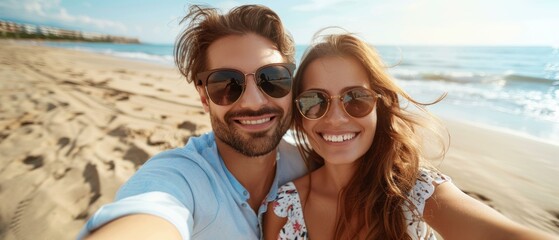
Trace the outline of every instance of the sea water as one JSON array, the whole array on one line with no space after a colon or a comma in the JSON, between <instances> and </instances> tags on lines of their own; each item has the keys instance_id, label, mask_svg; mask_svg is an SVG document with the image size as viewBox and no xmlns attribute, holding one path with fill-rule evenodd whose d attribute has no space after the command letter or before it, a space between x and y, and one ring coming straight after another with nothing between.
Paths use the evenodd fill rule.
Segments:
<instances>
[{"instance_id":1,"label":"sea water","mask_svg":"<svg viewBox=\"0 0 559 240\"><path fill-rule=\"evenodd\" d=\"M412 97L421 102L431 102L446 92L446 98L440 102L429 107L434 113L444 118L459 120L501 129L511 132L538 138L544 141L559 144L559 48L540 46L529 47L521 46L377 46L377 50L385 63L387 69L396 80ZM173 46L162 44L129 44L93 43L53 42L46 45L101 53L126 58L173 66ZM307 46L296 46L296 61L299 62Z\"/></svg>"}]
</instances>

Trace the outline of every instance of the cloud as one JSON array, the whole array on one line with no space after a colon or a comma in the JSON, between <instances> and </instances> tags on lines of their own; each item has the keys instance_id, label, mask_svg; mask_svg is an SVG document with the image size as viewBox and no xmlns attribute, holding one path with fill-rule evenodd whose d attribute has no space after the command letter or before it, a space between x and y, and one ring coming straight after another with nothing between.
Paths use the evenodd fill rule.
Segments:
<instances>
[{"instance_id":1,"label":"cloud","mask_svg":"<svg viewBox=\"0 0 559 240\"><path fill-rule=\"evenodd\" d=\"M85 25L94 26L98 29L112 29L126 32L128 30L124 24L118 22L100 19L95 19L88 16L80 15L70 15L64 8L60 8L58 13L49 16L53 18L64 22L73 23L77 23L80 25Z\"/></svg>"},{"instance_id":2,"label":"cloud","mask_svg":"<svg viewBox=\"0 0 559 240\"><path fill-rule=\"evenodd\" d=\"M52 21L66 25L81 26L79 27L90 26L98 30L111 30L123 32L127 31L126 26L122 23L109 20L93 18L85 15L74 15L68 12L65 8L60 5L60 0L8 0L0 4L0 15L13 16L27 21L40 22L50 22Z\"/></svg>"}]
</instances>

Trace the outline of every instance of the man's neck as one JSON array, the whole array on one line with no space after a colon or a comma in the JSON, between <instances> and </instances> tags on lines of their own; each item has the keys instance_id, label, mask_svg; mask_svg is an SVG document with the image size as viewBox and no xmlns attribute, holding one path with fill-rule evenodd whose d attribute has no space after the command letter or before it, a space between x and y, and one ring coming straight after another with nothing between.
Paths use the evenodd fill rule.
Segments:
<instances>
[{"instance_id":1,"label":"man's neck","mask_svg":"<svg viewBox=\"0 0 559 240\"><path fill-rule=\"evenodd\" d=\"M255 212L257 212L260 205L267 195L273 182L275 176L277 149L265 155L256 157L251 157L241 154L230 146L216 139L217 146L219 153L223 160L226 167L232 174L250 194L249 203Z\"/></svg>"}]
</instances>

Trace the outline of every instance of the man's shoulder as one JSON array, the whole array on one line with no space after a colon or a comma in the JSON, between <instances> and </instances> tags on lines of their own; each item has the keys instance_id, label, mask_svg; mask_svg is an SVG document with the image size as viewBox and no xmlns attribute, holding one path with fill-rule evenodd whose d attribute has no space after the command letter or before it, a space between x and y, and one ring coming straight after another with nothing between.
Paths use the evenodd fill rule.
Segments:
<instances>
[{"instance_id":1,"label":"man's shoulder","mask_svg":"<svg viewBox=\"0 0 559 240\"><path fill-rule=\"evenodd\" d=\"M306 174L308 170L295 144L288 134L286 135L279 144L278 148L280 157L278 165L279 183L282 185L287 182L297 178Z\"/></svg>"},{"instance_id":2,"label":"man's shoulder","mask_svg":"<svg viewBox=\"0 0 559 240\"><path fill-rule=\"evenodd\" d=\"M160 191L169 193L182 201L185 199L184 193L188 188L193 194L199 190L199 187L206 188L211 185L212 179L217 177L213 166L207 158L212 156L206 151L213 151L211 146L207 139L213 139L213 136L204 136L210 134L205 134L202 136L191 138L184 147L166 150L156 155L149 160L124 184L119 192L119 197L121 198L151 191ZM210 145L203 147L205 142Z\"/></svg>"},{"instance_id":3,"label":"man's shoulder","mask_svg":"<svg viewBox=\"0 0 559 240\"><path fill-rule=\"evenodd\" d=\"M165 164L178 164L179 166L184 164L188 165L193 164L202 164L211 160L207 158L216 158L216 155L211 153L216 153L215 140L212 132L198 136L189 138L188 143L184 146L179 148L169 149L161 152L155 155L147 161L145 165L149 165L156 164L154 165Z\"/></svg>"}]
</instances>

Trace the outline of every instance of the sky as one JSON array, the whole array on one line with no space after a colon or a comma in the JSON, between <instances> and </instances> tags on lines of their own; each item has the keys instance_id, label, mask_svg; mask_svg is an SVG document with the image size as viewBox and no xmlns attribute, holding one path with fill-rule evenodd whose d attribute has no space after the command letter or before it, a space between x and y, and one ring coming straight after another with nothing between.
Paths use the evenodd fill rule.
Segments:
<instances>
[{"instance_id":1,"label":"sky","mask_svg":"<svg viewBox=\"0 0 559 240\"><path fill-rule=\"evenodd\" d=\"M278 13L287 29L293 36L297 44L307 44L311 42L313 34L320 29L331 26L339 26L362 37L372 44L387 45L500 45L512 46L539 45L559 47L559 0L553 0L314 0L243 1L239 0L204 1L156 0L0 0L0 19L60 27L87 32L101 33L139 38L142 42L172 44L181 29L179 23L188 8L189 4L203 4L219 8L226 11L235 6L246 4L261 4L269 7Z\"/></svg>"}]
</instances>

